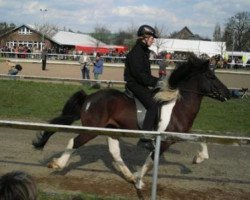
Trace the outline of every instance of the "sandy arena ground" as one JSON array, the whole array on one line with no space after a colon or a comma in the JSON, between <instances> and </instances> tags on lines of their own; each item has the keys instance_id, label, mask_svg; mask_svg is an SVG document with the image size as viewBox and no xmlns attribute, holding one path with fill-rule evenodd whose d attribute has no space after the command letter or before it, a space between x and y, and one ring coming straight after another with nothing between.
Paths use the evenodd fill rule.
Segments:
<instances>
[{"instance_id":1,"label":"sandy arena ground","mask_svg":"<svg viewBox=\"0 0 250 200\"><path fill-rule=\"evenodd\" d=\"M137 199L142 195L146 200L150 199L152 178L152 172L145 177L146 188L140 193L135 189L133 185L125 181L121 174L112 163L112 159L106 144L106 137L100 136L91 141L74 153L71 158L66 168L62 170L53 170L46 167L47 163L53 158L57 157L61 154L70 138L76 136L76 134L70 133L57 133L51 137L43 151L34 150L30 142L35 138L36 131L21 130L0 128L0 175L13 170L23 170L29 172L36 178L41 189L48 192L69 192L73 193L82 192L90 193L105 196L125 197L130 200ZM250 146L231 146L208 144L210 159L201 164L197 165L192 164L192 159L199 148L198 143L193 143L186 142L173 145L161 158L158 172L157 199L162 200L245 200L250 199ZM148 152L136 146L137 139L125 138L121 138L121 145L122 155L125 161L133 172L137 171L144 162L147 156Z\"/></svg>"}]
</instances>

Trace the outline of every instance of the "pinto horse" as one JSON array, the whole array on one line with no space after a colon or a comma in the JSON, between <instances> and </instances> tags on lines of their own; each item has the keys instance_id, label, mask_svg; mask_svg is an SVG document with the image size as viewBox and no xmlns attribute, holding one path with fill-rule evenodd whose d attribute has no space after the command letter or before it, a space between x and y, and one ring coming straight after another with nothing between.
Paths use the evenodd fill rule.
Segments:
<instances>
[{"instance_id":1,"label":"pinto horse","mask_svg":"<svg viewBox=\"0 0 250 200\"><path fill-rule=\"evenodd\" d=\"M158 127L158 131L189 132L200 108L203 96L207 96L223 102L229 98L230 94L227 88L215 75L209 68L209 62L198 58L194 56L190 56L188 60L177 67L171 74L168 80L168 84L170 88L179 90L180 98L164 103L161 108L160 121ZM114 89L104 89L92 94L88 95L82 90L75 93L66 103L61 115L51 120L50 124L60 124L69 125L80 118L83 126L131 129L136 130L138 127L135 102L124 93ZM115 162L127 180L134 183L139 190L144 186L142 179L147 172L152 169L154 156L153 151L148 156L145 163L139 172L133 174L128 168L121 157L118 138L108 137L109 150L112 155ZM70 156L75 150L96 137L98 135L79 134L78 136L69 140L67 147L60 157L51 161L47 166L53 168L65 168ZM42 149L50 137L55 132L49 132L45 131L40 133L33 141L34 148ZM196 158L196 164L208 158L207 146L203 142L201 151ZM166 140L161 142L160 154L167 150L171 144L177 142L173 140Z\"/></svg>"}]
</instances>

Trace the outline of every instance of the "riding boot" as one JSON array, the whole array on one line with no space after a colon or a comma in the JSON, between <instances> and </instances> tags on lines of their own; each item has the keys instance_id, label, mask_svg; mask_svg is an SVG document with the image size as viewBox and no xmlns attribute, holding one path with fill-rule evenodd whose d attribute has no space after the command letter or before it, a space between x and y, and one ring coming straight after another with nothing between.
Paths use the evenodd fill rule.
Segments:
<instances>
[{"instance_id":1,"label":"riding boot","mask_svg":"<svg viewBox=\"0 0 250 200\"><path fill-rule=\"evenodd\" d=\"M151 130L151 131L155 130L155 121L157 114L157 106L153 107L149 110L147 111L143 125L143 130ZM137 146L139 146L146 149L150 151L153 151L155 148L155 138L151 136L145 135L145 137L144 138L140 138L137 144Z\"/></svg>"}]
</instances>

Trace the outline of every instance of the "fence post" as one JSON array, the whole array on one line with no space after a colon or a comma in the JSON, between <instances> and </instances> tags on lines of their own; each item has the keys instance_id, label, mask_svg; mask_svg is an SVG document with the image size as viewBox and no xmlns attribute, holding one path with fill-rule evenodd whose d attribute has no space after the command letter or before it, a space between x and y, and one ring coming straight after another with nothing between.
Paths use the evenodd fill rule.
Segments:
<instances>
[{"instance_id":1,"label":"fence post","mask_svg":"<svg viewBox=\"0 0 250 200\"><path fill-rule=\"evenodd\" d=\"M154 158L153 175L152 189L151 196L151 200L156 200L157 190L157 185L158 169L159 161L159 157L161 142L161 135L157 135L156 140L156 145L154 154Z\"/></svg>"}]
</instances>

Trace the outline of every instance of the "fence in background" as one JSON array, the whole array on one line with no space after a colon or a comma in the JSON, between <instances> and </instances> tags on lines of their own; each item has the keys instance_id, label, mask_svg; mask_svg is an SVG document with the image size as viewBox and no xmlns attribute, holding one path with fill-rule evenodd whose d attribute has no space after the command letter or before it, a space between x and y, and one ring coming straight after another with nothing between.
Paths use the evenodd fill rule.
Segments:
<instances>
[{"instance_id":1,"label":"fence in background","mask_svg":"<svg viewBox=\"0 0 250 200\"><path fill-rule=\"evenodd\" d=\"M19 62L23 61L30 62L40 62L41 58L41 53L25 53L5 52L0 52L0 57L2 58L16 61L18 59ZM79 64L78 62L81 55L77 54L48 54L48 55L47 59L49 63L56 63L75 64ZM103 55L102 57L104 61L104 63L116 64L118 64L113 66L120 66L120 65L124 66L125 58L125 56L113 56ZM240 69L238 68L245 69L250 68L250 63L246 62L248 63L242 64L244 63L227 63L227 66L223 68L231 68ZM176 63L185 62L185 59L172 59L168 60L172 65ZM158 62L163 59L157 59L154 58L150 59L151 64L156 65L158 65ZM91 60L94 61L95 57L90 55Z\"/></svg>"}]
</instances>

